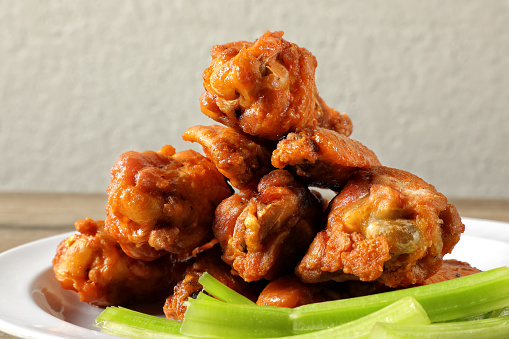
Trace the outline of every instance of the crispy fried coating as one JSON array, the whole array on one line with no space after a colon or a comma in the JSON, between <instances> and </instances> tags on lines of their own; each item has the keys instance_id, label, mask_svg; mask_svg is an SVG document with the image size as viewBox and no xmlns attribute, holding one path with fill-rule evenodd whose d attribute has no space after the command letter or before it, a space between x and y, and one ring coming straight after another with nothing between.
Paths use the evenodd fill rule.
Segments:
<instances>
[{"instance_id":1,"label":"crispy fried coating","mask_svg":"<svg viewBox=\"0 0 509 339\"><path fill-rule=\"evenodd\" d=\"M295 264L302 256L318 230L322 228L323 212L322 204L308 189L288 172L283 170L275 170L263 177L258 185L257 190L246 189L224 200L217 208L213 226L214 235L219 242L223 251L223 260L231 266L236 274L240 275L245 281L255 281L264 278L269 280L281 275L289 269L293 269Z\"/></svg>"},{"instance_id":2,"label":"crispy fried coating","mask_svg":"<svg viewBox=\"0 0 509 339\"><path fill-rule=\"evenodd\" d=\"M241 189L250 184L258 182L262 176L266 174L273 169L270 158L272 150L274 147L270 145L238 131L232 128L215 125L210 126L194 126L186 130L183 135L185 141L197 142L202 145L205 155L214 162L217 168L223 175L229 179L231 185L237 189Z\"/></svg>"},{"instance_id":3,"label":"crispy fried coating","mask_svg":"<svg viewBox=\"0 0 509 339\"><path fill-rule=\"evenodd\" d=\"M53 261L53 269L56 277L63 288L78 291L81 301L102 307L114 305L121 305L136 299L151 299L159 297L182 278L185 267L176 255L168 254L154 261L147 262L131 258L122 251L118 243L103 231L104 221L95 221L88 218L77 222L75 226L78 232L60 243Z\"/></svg>"},{"instance_id":4,"label":"crispy fried coating","mask_svg":"<svg viewBox=\"0 0 509 339\"><path fill-rule=\"evenodd\" d=\"M121 155L112 169L112 179L107 191L107 215L105 229L108 234L118 241L126 253L136 259L153 260L169 252L179 254L189 252L213 238L211 228L216 206L224 199L231 195L232 191L225 179L217 170L210 160L192 150L176 153L173 147L167 146L158 152L149 151L143 152L130 151Z\"/></svg>"},{"instance_id":5,"label":"crispy fried coating","mask_svg":"<svg viewBox=\"0 0 509 339\"><path fill-rule=\"evenodd\" d=\"M454 206L448 203L446 198L431 185L414 175L405 171L379 166L359 172L331 202L326 229L318 233L308 251L296 269L296 274L305 282L317 282L331 280L340 281L358 279L365 281L377 280L390 287L408 286L421 283L438 271L442 264L444 254L451 252L465 228Z\"/></svg>"},{"instance_id":6,"label":"crispy fried coating","mask_svg":"<svg viewBox=\"0 0 509 339\"><path fill-rule=\"evenodd\" d=\"M258 293L255 288L250 285L238 276L231 275L231 267L221 260L221 252L220 248L217 244L216 246L207 251L200 254L193 263L187 267L184 278L175 285L172 295L166 299L163 309L165 316L170 319L183 321L187 307L185 304L189 297L194 298L202 289L202 285L197 281L203 273L207 272L222 283L232 289L250 299L255 301Z\"/></svg>"},{"instance_id":7,"label":"crispy fried coating","mask_svg":"<svg viewBox=\"0 0 509 339\"><path fill-rule=\"evenodd\" d=\"M310 184L317 186L329 188L338 191L343 187L350 177L354 175L358 170L380 165L378 158L372 151L357 141L334 131L321 128L306 128L300 132L290 133L283 139L279 141L277 147L273 152L271 161L275 168L284 168L290 170Z\"/></svg>"},{"instance_id":8,"label":"crispy fried coating","mask_svg":"<svg viewBox=\"0 0 509 339\"><path fill-rule=\"evenodd\" d=\"M277 140L286 134L307 126L320 126L334 130L341 134L350 135L353 127L349 117L327 106L318 94L315 82L316 59L309 51L283 39L283 32L267 32L253 43L242 41L214 46L211 51L212 61L209 67L203 73L205 91L200 97L201 108L202 112L219 123L264 139Z\"/></svg>"}]
</instances>

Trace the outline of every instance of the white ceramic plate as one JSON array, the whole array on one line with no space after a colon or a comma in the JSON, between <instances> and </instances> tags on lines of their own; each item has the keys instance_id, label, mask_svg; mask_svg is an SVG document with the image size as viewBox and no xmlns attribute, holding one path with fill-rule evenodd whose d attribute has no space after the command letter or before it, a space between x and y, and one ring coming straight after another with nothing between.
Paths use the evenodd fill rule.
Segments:
<instances>
[{"instance_id":1,"label":"white ceramic plate","mask_svg":"<svg viewBox=\"0 0 509 339\"><path fill-rule=\"evenodd\" d=\"M0 254L0 330L18 337L27 338L114 338L99 332L93 325L95 317L100 313L101 309L80 302L76 293L62 289L53 275L51 265L58 243L73 233L68 233L47 238L20 246ZM453 252L448 258L452 258L467 262L473 266L483 270L509 265L509 223L467 218L463 218L466 230Z\"/></svg>"}]
</instances>

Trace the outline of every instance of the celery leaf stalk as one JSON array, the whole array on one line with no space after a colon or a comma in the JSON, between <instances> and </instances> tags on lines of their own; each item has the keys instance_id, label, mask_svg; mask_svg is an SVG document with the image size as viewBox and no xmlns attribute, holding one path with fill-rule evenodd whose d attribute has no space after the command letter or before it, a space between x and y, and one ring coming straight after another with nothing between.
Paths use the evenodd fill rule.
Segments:
<instances>
[{"instance_id":1,"label":"celery leaf stalk","mask_svg":"<svg viewBox=\"0 0 509 339\"><path fill-rule=\"evenodd\" d=\"M382 323L388 323L405 324L410 326L419 325L428 325L430 321L425 311L419 303L413 297L406 297L375 312L363 317L347 323L331 328L293 336L288 338L303 339L314 339L367 338L375 324Z\"/></svg>"},{"instance_id":2,"label":"celery leaf stalk","mask_svg":"<svg viewBox=\"0 0 509 339\"><path fill-rule=\"evenodd\" d=\"M215 298L203 292L199 292L197 296L196 297L197 300L203 300L219 302L223 302L224 301Z\"/></svg>"},{"instance_id":3,"label":"celery leaf stalk","mask_svg":"<svg viewBox=\"0 0 509 339\"><path fill-rule=\"evenodd\" d=\"M168 334L180 334L180 328L182 323L179 321L168 319L146 314L125 308L121 307L106 307L96 319L96 325L102 329L106 326L101 325L101 323L106 322L115 323L116 325L108 325L111 327L116 326L119 324L124 324L133 328L139 328L157 332L160 332Z\"/></svg>"},{"instance_id":4,"label":"celery leaf stalk","mask_svg":"<svg viewBox=\"0 0 509 339\"><path fill-rule=\"evenodd\" d=\"M248 338L279 337L292 335L292 327L289 315L292 309L272 306L261 306L254 304L235 304L213 301L189 299L186 314L180 330L182 334L190 336L204 337L237 338Z\"/></svg>"},{"instance_id":5,"label":"celery leaf stalk","mask_svg":"<svg viewBox=\"0 0 509 339\"><path fill-rule=\"evenodd\" d=\"M479 338L502 339L509 338L509 316L500 317L478 320L450 323L440 323L428 325L416 325L380 323L376 324L372 330L369 338L376 339L392 339L421 338L462 339Z\"/></svg>"},{"instance_id":6,"label":"celery leaf stalk","mask_svg":"<svg viewBox=\"0 0 509 339\"><path fill-rule=\"evenodd\" d=\"M478 273L472 275L438 283L355 298L305 305L295 308L291 315L295 333L305 333L335 326L351 321L376 311L406 296L412 296L423 306L432 322L442 322L478 314L484 313L505 307L509 304L509 268L502 267L495 269Z\"/></svg>"},{"instance_id":7,"label":"celery leaf stalk","mask_svg":"<svg viewBox=\"0 0 509 339\"><path fill-rule=\"evenodd\" d=\"M240 304L249 304L254 305L255 303L249 299L220 282L207 272L204 272L200 277L198 281L203 287L205 291L213 296L218 299L229 303Z\"/></svg>"},{"instance_id":8,"label":"celery leaf stalk","mask_svg":"<svg viewBox=\"0 0 509 339\"><path fill-rule=\"evenodd\" d=\"M104 320L97 323L96 326L100 328L102 333L123 337L133 339L182 339L187 337L183 335L157 331L148 329L147 328L130 325L124 323L108 320Z\"/></svg>"}]
</instances>

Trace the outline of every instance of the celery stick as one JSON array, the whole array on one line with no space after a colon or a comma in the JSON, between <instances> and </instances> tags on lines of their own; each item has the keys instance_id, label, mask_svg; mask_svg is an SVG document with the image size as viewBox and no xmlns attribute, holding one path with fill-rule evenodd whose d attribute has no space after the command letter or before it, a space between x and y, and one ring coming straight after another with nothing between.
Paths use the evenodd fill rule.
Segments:
<instances>
[{"instance_id":1,"label":"celery stick","mask_svg":"<svg viewBox=\"0 0 509 339\"><path fill-rule=\"evenodd\" d=\"M224 302L211 296L203 292L199 292L196 298L196 300L207 300L209 301Z\"/></svg>"},{"instance_id":2,"label":"celery stick","mask_svg":"<svg viewBox=\"0 0 509 339\"><path fill-rule=\"evenodd\" d=\"M243 338L250 337L254 338L287 336L292 334L292 328L289 315L292 309L280 307L252 305L244 304L232 304L223 302L189 299L184 321L180 330L185 335L203 337L203 336L227 338Z\"/></svg>"},{"instance_id":3,"label":"celery stick","mask_svg":"<svg viewBox=\"0 0 509 339\"><path fill-rule=\"evenodd\" d=\"M509 338L509 315L501 317L470 321L450 323L444 323L427 325L417 325L397 324L379 323L374 326L372 330L369 338L378 339L415 338L431 338L452 339L487 338L494 339L498 338L502 339Z\"/></svg>"},{"instance_id":4,"label":"celery stick","mask_svg":"<svg viewBox=\"0 0 509 339\"><path fill-rule=\"evenodd\" d=\"M486 313L478 314L470 316L460 318L452 320L448 322L455 322L468 321L485 319L497 317L507 315L509 315L509 307L507 307L500 309L491 311Z\"/></svg>"},{"instance_id":5,"label":"celery stick","mask_svg":"<svg viewBox=\"0 0 509 339\"><path fill-rule=\"evenodd\" d=\"M294 309L291 315L295 333L305 333L335 326L354 320L380 309L395 301L407 296L412 296L423 306L432 322L441 322L483 313L502 308L509 305L509 268L502 267L496 269L434 284L355 298L305 305Z\"/></svg>"},{"instance_id":6,"label":"celery stick","mask_svg":"<svg viewBox=\"0 0 509 339\"><path fill-rule=\"evenodd\" d=\"M133 339L182 339L187 337L183 335L160 332L148 329L114 321L108 320L104 320L99 322L95 325L100 328L102 333Z\"/></svg>"},{"instance_id":7,"label":"celery stick","mask_svg":"<svg viewBox=\"0 0 509 339\"><path fill-rule=\"evenodd\" d=\"M486 318L493 318L501 316L504 309L500 309L487 313L490 315Z\"/></svg>"},{"instance_id":8,"label":"celery stick","mask_svg":"<svg viewBox=\"0 0 509 339\"><path fill-rule=\"evenodd\" d=\"M114 322L120 324L125 324L133 327L171 334L180 334L180 329L182 322L146 314L121 307L108 307L95 319L96 323L100 323L106 321Z\"/></svg>"},{"instance_id":9,"label":"celery stick","mask_svg":"<svg viewBox=\"0 0 509 339\"><path fill-rule=\"evenodd\" d=\"M288 338L303 339L316 339L351 338L367 338L374 325L378 323L392 323L414 325L426 325L430 323L428 316L420 304L413 297L406 297L373 313L345 324L327 329L293 336Z\"/></svg>"},{"instance_id":10,"label":"celery stick","mask_svg":"<svg viewBox=\"0 0 509 339\"><path fill-rule=\"evenodd\" d=\"M203 287L203 289L216 298L229 303L242 304L255 304L254 302L243 296L225 285L216 279L206 271L200 277L198 281Z\"/></svg>"}]
</instances>

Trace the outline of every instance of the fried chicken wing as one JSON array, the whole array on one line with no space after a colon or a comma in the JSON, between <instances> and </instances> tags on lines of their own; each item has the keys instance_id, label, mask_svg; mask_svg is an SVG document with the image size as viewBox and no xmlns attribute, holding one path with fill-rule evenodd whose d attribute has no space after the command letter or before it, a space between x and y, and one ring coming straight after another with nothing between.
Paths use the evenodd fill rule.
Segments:
<instances>
[{"instance_id":1,"label":"fried chicken wing","mask_svg":"<svg viewBox=\"0 0 509 339\"><path fill-rule=\"evenodd\" d=\"M173 147L167 146L158 152L149 151L139 152L130 151L121 155L112 169L112 179L107 191L107 215L105 229L108 234L119 242L125 252L136 259L153 260L169 252L179 254L189 252L213 238L211 228L216 206L224 199L232 194L231 188L209 159L192 150L176 153Z\"/></svg>"},{"instance_id":2,"label":"fried chicken wing","mask_svg":"<svg viewBox=\"0 0 509 339\"><path fill-rule=\"evenodd\" d=\"M234 129L217 125L210 126L193 126L184 132L183 137L185 141L197 142L201 144L207 157L213 161L217 168L223 175L229 179L231 185L236 188L241 189L249 184L258 182L262 176L268 173L272 168L270 159L273 146L264 143Z\"/></svg>"},{"instance_id":3,"label":"fried chicken wing","mask_svg":"<svg viewBox=\"0 0 509 339\"><path fill-rule=\"evenodd\" d=\"M308 304L327 301L321 292L321 288L324 284L311 284L303 282L293 274L288 274L271 281L270 281L260 294L256 302L259 305L268 306L287 307L292 308Z\"/></svg>"},{"instance_id":4,"label":"fried chicken wing","mask_svg":"<svg viewBox=\"0 0 509 339\"><path fill-rule=\"evenodd\" d=\"M275 170L263 177L258 184L257 191L249 189L244 190L226 199L218 206L213 226L214 235L219 242L223 251L223 260L231 266L236 274L240 275L245 281L254 281L264 278L270 280L293 268L295 264L302 256L316 233L322 226L323 208L319 200L301 183L294 178L289 172L282 170Z\"/></svg>"},{"instance_id":5,"label":"fried chicken wing","mask_svg":"<svg viewBox=\"0 0 509 339\"><path fill-rule=\"evenodd\" d=\"M449 260L444 260L443 264L440 268L437 273L428 278L423 282L419 285L426 285L449 280L470 275L481 272L482 271L478 269L465 262L460 261L452 259L447 259Z\"/></svg>"},{"instance_id":6,"label":"fried chicken wing","mask_svg":"<svg viewBox=\"0 0 509 339\"><path fill-rule=\"evenodd\" d=\"M250 299L255 301L258 293L256 289L243 280L241 277L232 275L230 266L225 263L221 260L221 248L217 245L209 250L200 254L192 264L186 268L184 277L174 288L173 294L166 299L163 310L167 318L177 320L183 321L185 312L188 308L185 304L189 297L194 298L202 289L202 285L197 281L203 273L207 272L222 283L232 289Z\"/></svg>"},{"instance_id":7,"label":"fried chicken wing","mask_svg":"<svg viewBox=\"0 0 509 339\"><path fill-rule=\"evenodd\" d=\"M309 51L283 39L283 32L267 32L253 43L242 41L214 46L211 51L212 61L209 67L203 73L205 91L200 98L202 112L216 121L245 133L266 139L277 140L286 134L307 126L320 126L334 130L341 134L350 135L353 127L349 117L327 106L318 94L315 82L316 59Z\"/></svg>"},{"instance_id":8,"label":"fried chicken wing","mask_svg":"<svg viewBox=\"0 0 509 339\"><path fill-rule=\"evenodd\" d=\"M118 243L104 232L104 221L96 221L89 219L78 221L75 225L78 233L71 236L60 243L53 261L53 269L56 277L64 289L78 291L81 301L103 307L113 305L120 305L136 299L152 299L160 296L182 278L185 267L176 255L168 254L154 261L147 262L131 258L122 251Z\"/></svg>"},{"instance_id":9,"label":"fried chicken wing","mask_svg":"<svg viewBox=\"0 0 509 339\"><path fill-rule=\"evenodd\" d=\"M317 283L306 283L302 281L294 275L290 274L281 277L269 282L259 295L256 303L259 305L285 307L292 308L308 304L327 301L351 298L385 292L391 289L378 282L372 282L350 281L340 283L332 281Z\"/></svg>"},{"instance_id":10,"label":"fried chicken wing","mask_svg":"<svg viewBox=\"0 0 509 339\"><path fill-rule=\"evenodd\" d=\"M334 131L321 128L306 128L300 132L290 133L283 139L279 141L277 147L273 152L271 161L275 168L286 168L313 185L329 188L337 191L341 189L352 175L356 173L359 169L368 168L372 166L380 165L378 158L372 151L357 141Z\"/></svg>"},{"instance_id":11,"label":"fried chicken wing","mask_svg":"<svg viewBox=\"0 0 509 339\"><path fill-rule=\"evenodd\" d=\"M379 166L359 172L332 201L325 230L318 233L308 251L296 269L296 273L303 281L310 282L355 280L370 281L377 280L390 287L407 286L420 283L437 272L442 264L443 256L451 251L465 229L454 206L448 203L446 198L436 191L434 187L416 176L405 171Z\"/></svg>"}]
</instances>

